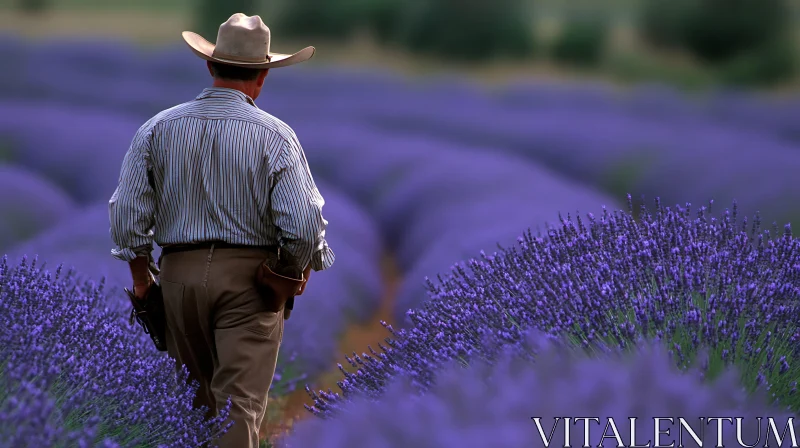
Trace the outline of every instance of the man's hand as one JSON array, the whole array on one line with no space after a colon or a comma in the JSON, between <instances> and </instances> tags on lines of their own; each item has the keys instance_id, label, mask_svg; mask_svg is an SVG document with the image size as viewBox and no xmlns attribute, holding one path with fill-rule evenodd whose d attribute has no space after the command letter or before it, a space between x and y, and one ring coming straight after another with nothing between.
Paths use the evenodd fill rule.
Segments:
<instances>
[{"instance_id":1,"label":"man's hand","mask_svg":"<svg viewBox=\"0 0 800 448\"><path fill-rule=\"evenodd\" d=\"M311 267L310 265L304 270L303 274L303 278L304 280L298 291L295 295L298 296L302 295L305 289L311 271Z\"/></svg>"},{"instance_id":2,"label":"man's hand","mask_svg":"<svg viewBox=\"0 0 800 448\"><path fill-rule=\"evenodd\" d=\"M138 285L134 285L133 290L134 294L138 299L143 300L147 297L147 293L149 292L150 287L153 283L147 283L149 284Z\"/></svg>"},{"instance_id":3,"label":"man's hand","mask_svg":"<svg viewBox=\"0 0 800 448\"><path fill-rule=\"evenodd\" d=\"M134 286L133 287L134 295L139 299L144 299L147 295L149 289L153 282L152 276L149 270L149 257L140 256L130 262L130 268Z\"/></svg>"}]
</instances>

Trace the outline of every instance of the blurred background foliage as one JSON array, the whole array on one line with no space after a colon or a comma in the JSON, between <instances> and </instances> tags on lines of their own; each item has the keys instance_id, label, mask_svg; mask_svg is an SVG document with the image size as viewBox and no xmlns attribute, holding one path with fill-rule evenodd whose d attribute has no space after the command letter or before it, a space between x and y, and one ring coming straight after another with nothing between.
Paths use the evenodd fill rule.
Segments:
<instances>
[{"instance_id":1,"label":"blurred background foliage","mask_svg":"<svg viewBox=\"0 0 800 448\"><path fill-rule=\"evenodd\" d=\"M219 24L236 11L261 15L277 35L276 46L301 45L311 42L332 59L340 60L368 49L413 68L446 66L464 70L502 65L505 71L516 73L536 72L584 75L587 71L620 82L659 81L686 87L721 85L764 87L793 84L797 75L797 0L493 0L228 0L224 2L211 0L2 0L3 27L58 27L56 15L76 15L66 26L80 27L81 13L88 23L99 23L111 13L126 11L129 30L120 30L119 20L105 20L107 26L149 43L160 43L167 39L175 40L184 27L194 29L213 41ZM27 22L39 16L39 25Z\"/></svg>"}]
</instances>

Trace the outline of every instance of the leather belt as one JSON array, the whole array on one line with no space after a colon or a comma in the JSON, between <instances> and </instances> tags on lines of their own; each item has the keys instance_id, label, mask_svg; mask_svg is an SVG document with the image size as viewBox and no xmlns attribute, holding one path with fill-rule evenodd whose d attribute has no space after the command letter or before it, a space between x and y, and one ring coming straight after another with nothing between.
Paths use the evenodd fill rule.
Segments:
<instances>
[{"instance_id":1,"label":"leather belt","mask_svg":"<svg viewBox=\"0 0 800 448\"><path fill-rule=\"evenodd\" d=\"M278 248L277 246L259 246L228 243L224 241L208 241L204 242L179 244L170 244L162 247L161 255L162 257L173 253L200 250L210 250L212 246L216 249L239 249L262 250L273 252L277 252Z\"/></svg>"}]
</instances>

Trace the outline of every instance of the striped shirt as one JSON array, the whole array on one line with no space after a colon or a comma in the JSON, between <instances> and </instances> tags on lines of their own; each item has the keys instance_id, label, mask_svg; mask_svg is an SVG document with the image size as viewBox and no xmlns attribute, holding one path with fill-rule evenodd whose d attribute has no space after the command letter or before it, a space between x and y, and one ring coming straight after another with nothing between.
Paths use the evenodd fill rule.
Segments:
<instances>
[{"instance_id":1,"label":"striped shirt","mask_svg":"<svg viewBox=\"0 0 800 448\"><path fill-rule=\"evenodd\" d=\"M336 258L325 239L326 222L321 213L324 201L314 182L303 150L293 130L283 122L258 108L250 97L240 91L226 88L207 88L193 100L163 111L151 118L137 131L124 158L118 185L109 202L110 231L115 247L111 252L114 258L126 261L151 254L154 242L160 245L220 241L236 244L260 246L279 245L296 256L301 264L318 271L330 267Z\"/></svg>"}]
</instances>

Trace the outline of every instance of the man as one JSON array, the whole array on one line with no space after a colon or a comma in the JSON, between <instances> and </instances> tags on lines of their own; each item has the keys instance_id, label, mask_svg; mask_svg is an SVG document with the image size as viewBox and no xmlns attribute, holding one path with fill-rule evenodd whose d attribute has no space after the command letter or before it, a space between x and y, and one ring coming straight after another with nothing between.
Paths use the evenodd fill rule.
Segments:
<instances>
[{"instance_id":1,"label":"man","mask_svg":"<svg viewBox=\"0 0 800 448\"><path fill-rule=\"evenodd\" d=\"M167 352L201 384L194 405L209 407L209 417L224 406L230 396L232 428L219 442L220 447L258 447L258 432L263 416L283 334L283 312L270 312L255 283L256 271L271 251L290 252L304 269L303 277L331 266L336 258L324 239L327 222L320 213L324 202L313 180L303 151L293 129L254 105L270 68L286 67L310 59L316 50L311 46L291 55L270 53L270 31L259 17L236 13L220 26L216 45L189 31L182 36L194 53L206 61L214 83L193 100L158 113L138 130L124 159L118 187L109 202L113 257L130 263L135 296L145 299L152 280L148 272L153 241L162 247L159 281L162 288L167 322ZM304 282L296 295L303 294Z\"/></svg>"}]
</instances>

